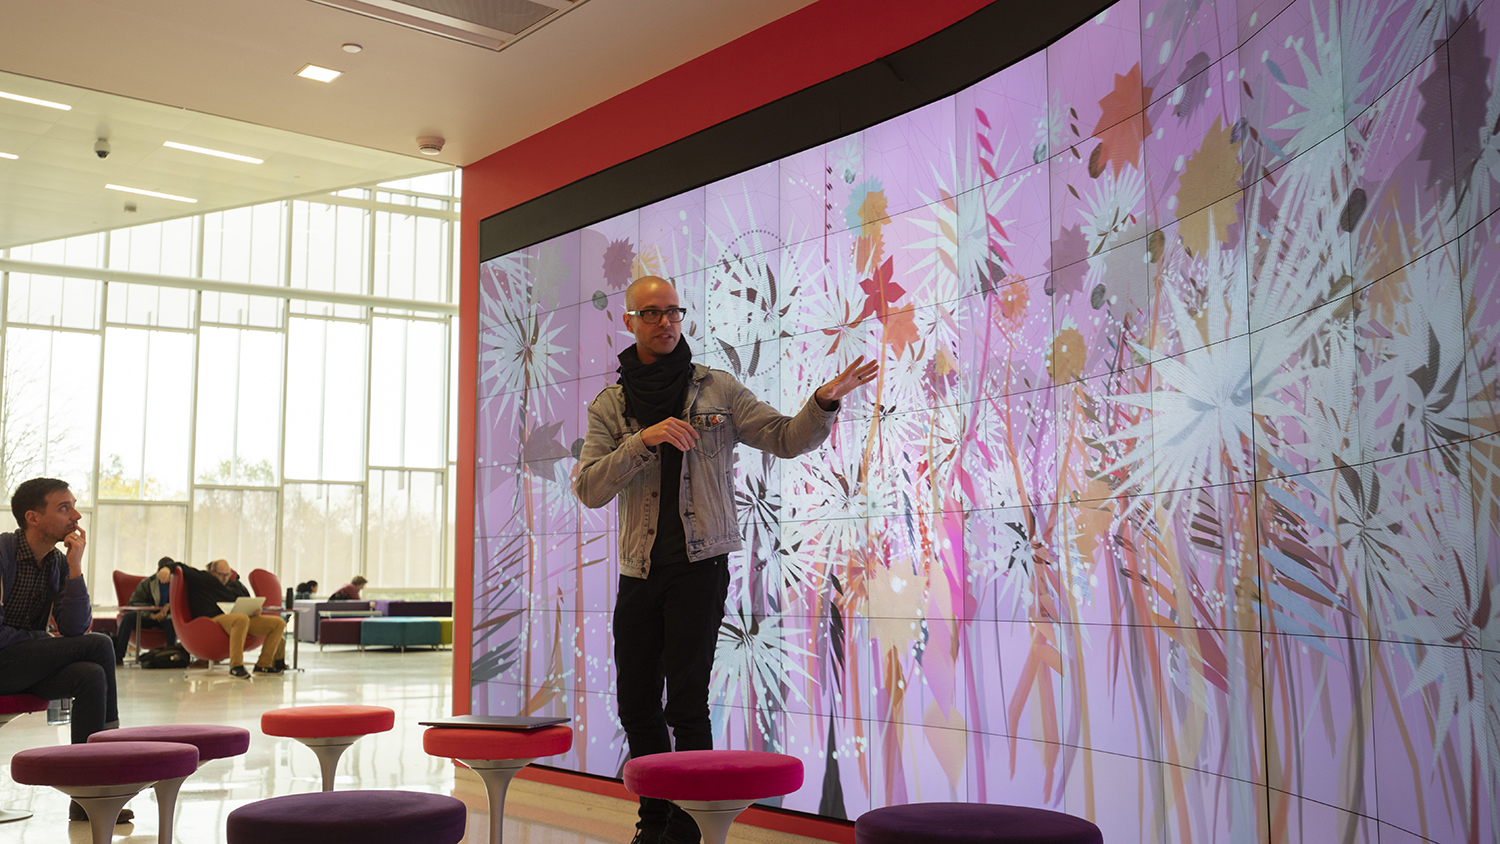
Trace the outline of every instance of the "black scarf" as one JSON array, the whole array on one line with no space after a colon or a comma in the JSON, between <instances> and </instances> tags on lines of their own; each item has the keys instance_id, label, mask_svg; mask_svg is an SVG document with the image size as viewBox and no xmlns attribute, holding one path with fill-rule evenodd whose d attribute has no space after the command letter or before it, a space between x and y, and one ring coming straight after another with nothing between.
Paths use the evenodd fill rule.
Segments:
<instances>
[{"instance_id":1,"label":"black scarf","mask_svg":"<svg viewBox=\"0 0 1500 844\"><path fill-rule=\"evenodd\" d=\"M618 354L620 383L624 389L627 415L637 420L642 428L647 428L679 413L692 373L692 353L685 338L680 338L673 350L653 364L641 363L634 344Z\"/></svg>"}]
</instances>

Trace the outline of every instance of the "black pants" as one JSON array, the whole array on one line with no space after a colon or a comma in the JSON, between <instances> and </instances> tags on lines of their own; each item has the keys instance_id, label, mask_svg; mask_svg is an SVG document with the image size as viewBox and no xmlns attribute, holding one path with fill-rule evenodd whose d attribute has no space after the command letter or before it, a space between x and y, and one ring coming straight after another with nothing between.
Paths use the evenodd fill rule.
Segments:
<instances>
[{"instance_id":1,"label":"black pants","mask_svg":"<svg viewBox=\"0 0 1500 844\"><path fill-rule=\"evenodd\" d=\"M76 637L48 637L19 643L0 649L0 694L26 693L50 700L69 698L73 700L71 719L71 741L75 744L85 743L90 735L103 729L106 723L119 721L116 687L114 649L111 637L101 633L87 633Z\"/></svg>"},{"instance_id":2,"label":"black pants","mask_svg":"<svg viewBox=\"0 0 1500 844\"><path fill-rule=\"evenodd\" d=\"M713 749L708 695L717 637L723 617L729 579L727 554L705 560L653 567L646 579L621 576L613 621L618 709L632 758L673 751L675 738L675 750ZM666 800L641 799L641 822L658 828L665 825L672 806ZM665 686L666 706L661 705Z\"/></svg>"},{"instance_id":3,"label":"black pants","mask_svg":"<svg viewBox=\"0 0 1500 844\"><path fill-rule=\"evenodd\" d=\"M122 659L126 653L130 640L137 630L137 625L142 629L163 629L167 645L175 644L177 640L171 618L164 618L159 621L151 618L151 612L139 611L124 611L121 616L115 637L115 654Z\"/></svg>"}]
</instances>

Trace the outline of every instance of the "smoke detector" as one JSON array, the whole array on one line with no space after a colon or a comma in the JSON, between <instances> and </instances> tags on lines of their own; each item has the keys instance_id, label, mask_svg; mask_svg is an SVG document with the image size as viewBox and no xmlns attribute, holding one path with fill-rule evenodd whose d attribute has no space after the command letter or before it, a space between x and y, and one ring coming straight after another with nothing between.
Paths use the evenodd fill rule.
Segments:
<instances>
[{"instance_id":1,"label":"smoke detector","mask_svg":"<svg viewBox=\"0 0 1500 844\"><path fill-rule=\"evenodd\" d=\"M437 136L421 136L416 139L419 152L425 155L434 156L440 154L445 144L445 139Z\"/></svg>"}]
</instances>

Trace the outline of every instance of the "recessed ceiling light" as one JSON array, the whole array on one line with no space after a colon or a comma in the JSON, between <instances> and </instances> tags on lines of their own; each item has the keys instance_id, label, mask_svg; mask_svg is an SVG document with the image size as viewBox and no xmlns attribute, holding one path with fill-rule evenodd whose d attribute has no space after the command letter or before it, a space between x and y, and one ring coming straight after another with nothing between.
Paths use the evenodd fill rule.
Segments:
<instances>
[{"instance_id":1,"label":"recessed ceiling light","mask_svg":"<svg viewBox=\"0 0 1500 844\"><path fill-rule=\"evenodd\" d=\"M0 158L14 160L18 160L19 156L15 154L0 152Z\"/></svg>"},{"instance_id":2,"label":"recessed ceiling light","mask_svg":"<svg viewBox=\"0 0 1500 844\"><path fill-rule=\"evenodd\" d=\"M329 82L341 75L341 71L334 70L310 64L306 64L296 75L301 77L323 82Z\"/></svg>"},{"instance_id":3,"label":"recessed ceiling light","mask_svg":"<svg viewBox=\"0 0 1500 844\"><path fill-rule=\"evenodd\" d=\"M167 147L246 163L257 164L263 163L262 159L211 149L170 141L166 141L163 146Z\"/></svg>"},{"instance_id":4,"label":"recessed ceiling light","mask_svg":"<svg viewBox=\"0 0 1500 844\"><path fill-rule=\"evenodd\" d=\"M0 98L8 99L20 102L32 104L65 111L71 110L72 106L64 104L34 98L2 91L0 91Z\"/></svg>"},{"instance_id":5,"label":"recessed ceiling light","mask_svg":"<svg viewBox=\"0 0 1500 844\"><path fill-rule=\"evenodd\" d=\"M362 45L354 43L346 43L342 45L342 50L352 54L362 52Z\"/></svg>"},{"instance_id":6,"label":"recessed ceiling light","mask_svg":"<svg viewBox=\"0 0 1500 844\"><path fill-rule=\"evenodd\" d=\"M111 184L105 184L107 189L176 201L188 203L196 203L197 199L148 190Z\"/></svg>"}]
</instances>

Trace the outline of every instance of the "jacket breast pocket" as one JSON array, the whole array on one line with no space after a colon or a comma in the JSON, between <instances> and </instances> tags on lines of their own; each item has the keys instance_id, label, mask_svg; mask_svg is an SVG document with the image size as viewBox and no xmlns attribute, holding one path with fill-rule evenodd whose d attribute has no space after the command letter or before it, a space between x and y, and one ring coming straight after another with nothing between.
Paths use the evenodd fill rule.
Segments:
<instances>
[{"instance_id":1,"label":"jacket breast pocket","mask_svg":"<svg viewBox=\"0 0 1500 844\"><path fill-rule=\"evenodd\" d=\"M732 449L734 445L734 432L731 417L726 411L706 410L704 412L692 414L690 422L699 434L699 439L695 447L704 459L712 459L717 457L727 449Z\"/></svg>"}]
</instances>

